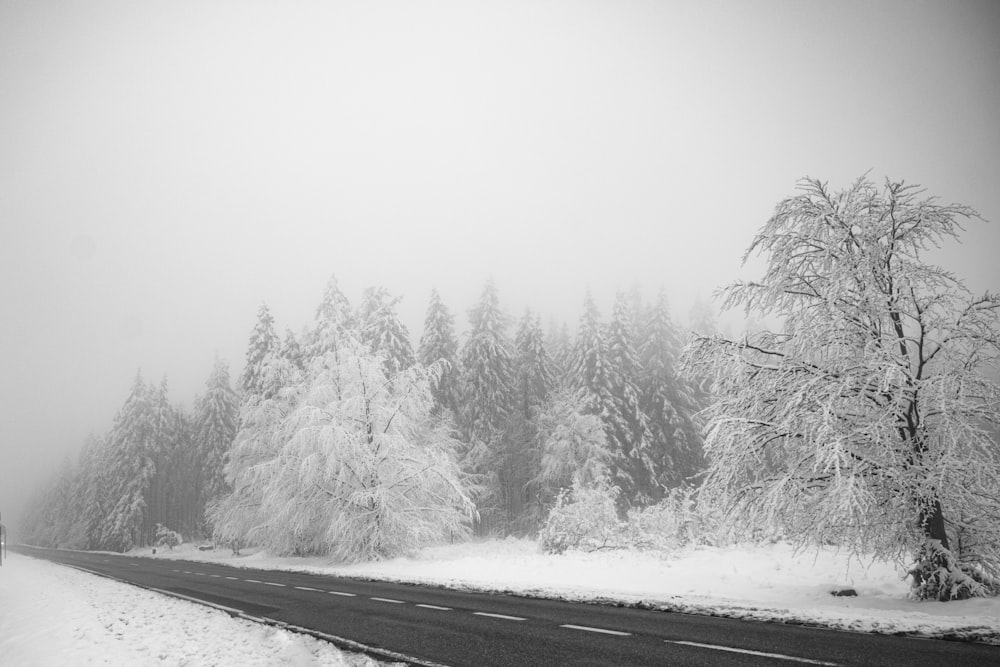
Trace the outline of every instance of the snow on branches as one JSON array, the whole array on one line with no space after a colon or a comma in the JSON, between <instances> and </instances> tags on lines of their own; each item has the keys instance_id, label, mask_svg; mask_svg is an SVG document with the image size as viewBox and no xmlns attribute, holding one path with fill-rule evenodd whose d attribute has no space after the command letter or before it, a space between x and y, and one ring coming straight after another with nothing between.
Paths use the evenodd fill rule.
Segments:
<instances>
[{"instance_id":1,"label":"snow on branches","mask_svg":"<svg viewBox=\"0 0 1000 667\"><path fill-rule=\"evenodd\" d=\"M711 376L717 401L701 415L708 432L705 448L710 464L703 492L747 527L781 526L804 543L832 542L884 556L914 555L919 562L914 572L947 572L933 579L914 574L914 596L946 599L996 590L1000 550L995 518L1000 507L1000 452L995 433L1000 420L1000 390L986 372L997 364L1000 299L995 295L972 296L959 278L923 260L924 251L960 234L960 220L979 217L971 208L923 199L916 187L888 182L881 189L862 177L844 192L831 193L821 181L803 180L799 195L782 201L746 252L767 257L767 269L761 281L735 283L722 291L725 305L782 320L781 331L765 331L736 341L717 336L697 336L684 353L687 371ZM952 586L971 576L980 586Z\"/></svg>"},{"instance_id":2,"label":"snow on branches","mask_svg":"<svg viewBox=\"0 0 1000 667\"><path fill-rule=\"evenodd\" d=\"M346 335L336 349L313 361L306 379L284 406L266 410L258 434L246 436L259 444L242 469L234 459L234 494L215 508L213 517L220 541L248 540L278 553L321 554L347 561L379 559L398 555L425 544L466 535L474 509L453 455L457 445L446 426L432 415L433 403L430 390L437 368L416 365L387 377L383 358Z\"/></svg>"}]
</instances>

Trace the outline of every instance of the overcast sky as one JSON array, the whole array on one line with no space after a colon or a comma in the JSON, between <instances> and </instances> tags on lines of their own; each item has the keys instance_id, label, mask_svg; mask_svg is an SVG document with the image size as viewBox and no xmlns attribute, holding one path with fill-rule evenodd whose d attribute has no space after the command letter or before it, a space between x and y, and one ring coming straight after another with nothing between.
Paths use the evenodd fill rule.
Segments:
<instances>
[{"instance_id":1,"label":"overcast sky","mask_svg":"<svg viewBox=\"0 0 1000 667\"><path fill-rule=\"evenodd\" d=\"M464 328L466 312L491 275L512 316L527 307L573 325L588 287L606 310L616 290L639 284L649 298L664 285L682 321L694 301L740 275L740 257L755 232L802 175L823 178L839 189L864 172L921 184L944 200L969 204L993 224L971 226L962 245L940 256L977 291L1000 288L1000 4L993 2L582 2L335 2L181 2L0 0L0 512L11 518L41 469L55 465L91 432L107 432L139 367L154 383L167 374L173 400L187 404L203 386L218 351L238 374L259 303L268 302L282 329L310 322L328 276L335 272L350 299L376 283L403 297L402 314L416 343L430 290L435 285Z\"/></svg>"}]
</instances>

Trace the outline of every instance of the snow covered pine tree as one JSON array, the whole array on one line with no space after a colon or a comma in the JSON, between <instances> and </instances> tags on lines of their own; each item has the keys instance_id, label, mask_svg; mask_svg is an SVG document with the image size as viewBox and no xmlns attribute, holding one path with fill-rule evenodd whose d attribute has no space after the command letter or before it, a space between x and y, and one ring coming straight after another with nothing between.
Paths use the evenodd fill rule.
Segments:
<instances>
[{"instance_id":1,"label":"snow covered pine tree","mask_svg":"<svg viewBox=\"0 0 1000 667\"><path fill-rule=\"evenodd\" d=\"M755 526L779 525L805 543L833 542L867 553L900 558L913 553L912 593L915 598L945 600L994 594L1000 589L1000 446L996 439L1000 389L985 373L998 362L1000 297L989 293L975 298L956 276L923 260L923 252L962 231L958 221L979 216L963 205L941 205L912 186L888 182L881 189L863 177L845 191L833 194L818 180L802 180L799 195L782 201L746 252L767 255L767 271L760 282L739 282L724 289L725 304L783 320L780 332L763 331L735 342L718 336L695 338L684 355L688 370L711 373L717 400L706 412L708 472L703 491L737 520Z\"/></svg>"}]
</instances>

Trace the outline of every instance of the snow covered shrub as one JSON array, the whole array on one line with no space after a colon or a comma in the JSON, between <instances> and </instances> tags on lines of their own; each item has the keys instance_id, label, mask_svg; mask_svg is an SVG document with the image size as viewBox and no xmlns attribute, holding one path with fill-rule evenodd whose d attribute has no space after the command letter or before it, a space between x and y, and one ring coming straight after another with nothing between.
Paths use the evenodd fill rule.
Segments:
<instances>
[{"instance_id":1,"label":"snow covered shrub","mask_svg":"<svg viewBox=\"0 0 1000 667\"><path fill-rule=\"evenodd\" d=\"M559 493L540 534L540 545L546 553L562 553L569 549L591 551L606 548L616 548L622 545L622 524L618 517L616 503L619 490L606 480L587 486L575 481L572 488Z\"/></svg>"},{"instance_id":2,"label":"snow covered shrub","mask_svg":"<svg viewBox=\"0 0 1000 667\"><path fill-rule=\"evenodd\" d=\"M611 454L602 422L598 416L587 413L587 396L585 392L563 389L553 393L543 406L537 420L538 438L541 443L540 471L534 482L548 501L554 501L561 491L571 486L588 487L602 484L608 473Z\"/></svg>"},{"instance_id":3,"label":"snow covered shrub","mask_svg":"<svg viewBox=\"0 0 1000 667\"><path fill-rule=\"evenodd\" d=\"M672 489L662 501L648 507L630 510L627 517L627 538L629 545L636 548L668 551L685 546L702 544L717 545L725 541L720 534L718 513L698 502L696 487L684 486Z\"/></svg>"},{"instance_id":4,"label":"snow covered shrub","mask_svg":"<svg viewBox=\"0 0 1000 667\"><path fill-rule=\"evenodd\" d=\"M943 548L939 540L927 540L918 554L918 561L909 574L913 579L910 596L918 600L962 600L974 597L987 597L1000 594L1000 580L977 563L964 563L959 561L951 550Z\"/></svg>"},{"instance_id":5,"label":"snow covered shrub","mask_svg":"<svg viewBox=\"0 0 1000 667\"><path fill-rule=\"evenodd\" d=\"M161 523L157 523L155 535L156 539L156 545L161 547L166 545L171 550L182 543L182 539L179 533L168 528Z\"/></svg>"}]
</instances>

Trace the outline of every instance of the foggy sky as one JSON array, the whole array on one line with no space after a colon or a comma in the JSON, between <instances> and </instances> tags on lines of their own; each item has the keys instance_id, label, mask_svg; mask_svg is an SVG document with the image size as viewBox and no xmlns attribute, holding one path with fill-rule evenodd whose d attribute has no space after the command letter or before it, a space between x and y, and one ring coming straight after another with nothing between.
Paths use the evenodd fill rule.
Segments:
<instances>
[{"instance_id":1,"label":"foggy sky","mask_svg":"<svg viewBox=\"0 0 1000 667\"><path fill-rule=\"evenodd\" d=\"M167 374L172 400L190 405L220 353L238 376L258 304L268 302L282 331L309 323L331 272L355 303L365 286L380 284L404 298L400 311L416 345L431 287L437 287L461 328L484 283L491 275L511 316L529 308L574 325L587 288L607 313L615 291L639 284L648 298L666 286L677 318L683 321L694 300L741 276L739 261L754 233L802 176L820 177L839 189L863 173L920 183L943 200L969 204L993 224L970 226L963 245L938 256L976 291L1000 289L1000 9L992 2L489 2L177 2L0 0L0 385L0 510L9 524L27 492L90 432L106 432L138 369L153 383Z\"/></svg>"}]
</instances>

